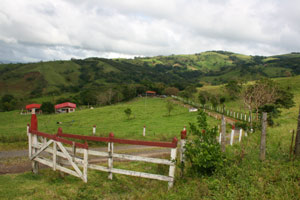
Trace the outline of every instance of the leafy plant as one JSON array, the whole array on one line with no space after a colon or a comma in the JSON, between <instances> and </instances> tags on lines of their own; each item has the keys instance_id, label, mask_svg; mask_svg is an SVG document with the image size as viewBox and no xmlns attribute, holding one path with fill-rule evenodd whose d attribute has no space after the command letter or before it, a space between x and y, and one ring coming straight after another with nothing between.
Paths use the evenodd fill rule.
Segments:
<instances>
[{"instance_id":1,"label":"leafy plant","mask_svg":"<svg viewBox=\"0 0 300 200\"><path fill-rule=\"evenodd\" d=\"M129 120L130 118L131 113L132 115L132 110L130 108L126 108L124 111L124 112L126 115Z\"/></svg>"},{"instance_id":2,"label":"leafy plant","mask_svg":"<svg viewBox=\"0 0 300 200\"><path fill-rule=\"evenodd\" d=\"M206 113L200 110L197 119L198 123L198 127L194 124L190 124L190 127L192 135L188 137L186 145L186 158L190 165L190 172L198 175L203 174L210 175L220 167L223 166L223 156L219 145L216 139L218 132L216 127L212 128L209 128L207 122L206 117Z\"/></svg>"},{"instance_id":3,"label":"leafy plant","mask_svg":"<svg viewBox=\"0 0 300 200\"><path fill-rule=\"evenodd\" d=\"M166 104L166 107L168 112L168 116L172 115L171 114L171 112L174 108L174 105L169 99Z\"/></svg>"},{"instance_id":4,"label":"leafy plant","mask_svg":"<svg viewBox=\"0 0 300 200\"><path fill-rule=\"evenodd\" d=\"M41 108L41 109L43 112L44 113L54 113L55 112L54 105L53 103L49 102L43 102Z\"/></svg>"}]
</instances>

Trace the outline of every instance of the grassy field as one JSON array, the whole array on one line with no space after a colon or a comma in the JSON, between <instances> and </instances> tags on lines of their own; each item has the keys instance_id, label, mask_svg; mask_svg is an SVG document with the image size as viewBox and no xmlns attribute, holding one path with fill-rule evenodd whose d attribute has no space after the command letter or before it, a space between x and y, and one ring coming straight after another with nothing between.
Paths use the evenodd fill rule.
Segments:
<instances>
[{"instance_id":1,"label":"grassy field","mask_svg":"<svg viewBox=\"0 0 300 200\"><path fill-rule=\"evenodd\" d=\"M196 122L196 113L189 113L187 108L177 105L176 104L170 116L167 115L166 103L165 99L155 98L138 98L134 100L126 103L124 103L92 109L77 110L73 113L63 114L38 115L38 127L40 131L48 133L56 133L59 126L63 128L63 132L67 133L87 135L92 135L92 129L93 125L97 126L96 131L96 135L101 136L107 136L110 132L114 133L115 137L133 139L155 140L162 141L170 141L174 136L179 137L180 133L184 126L188 126L190 122ZM23 143L26 147L26 142L27 138L26 133L26 124L30 122L30 115L21 115L16 111L0 113L0 125L1 129L0 136L1 141L0 145L0 149L11 148L18 146ZM124 112L125 108L129 108L133 111L129 120ZM142 137L143 126L146 125L146 137ZM215 124L218 122L211 119L210 122ZM57 122L61 122L61 124L57 124Z\"/></svg>"},{"instance_id":2,"label":"grassy field","mask_svg":"<svg viewBox=\"0 0 300 200\"><path fill-rule=\"evenodd\" d=\"M260 162L259 157L260 131L255 132L242 140L241 144L226 147L226 160L223 167L211 176L190 177L187 173L181 178L177 167L175 186L167 192L167 183L158 181L120 175L116 175L112 181L107 179L107 173L89 171L89 181L85 185L81 180L71 176L60 177L58 172L47 169L42 170L38 176L31 173L3 175L0 176L0 199L136 199L262 199L300 199L300 160L290 160L291 129L296 129L300 100L300 81L299 77L275 79L282 85L290 85L295 97L296 106L287 110L282 110L282 114L276 121L276 126L267 128L267 152L265 162ZM188 113L186 108L177 106L170 117L166 116L165 99L147 99L145 104L145 98L140 98L131 102L89 110L83 110L72 114L52 115L46 115L38 116L40 123L40 129L55 133L57 128L56 121L62 121L63 131L81 134L91 134L93 124L97 124L97 133L105 135L112 130L117 137L142 138L142 127L146 120L149 127L146 139L168 140L179 133L183 126L196 121L196 113ZM1 127L8 123L6 134L25 135L25 125L29 120L29 116L19 116L14 111L1 116ZM113 163L120 168L144 171L167 175L167 166L131 162ZM128 120L123 112L126 107L130 107L135 115L135 119ZM210 118L209 123L211 125L218 123ZM18 128L20 132L8 132ZM12 122L9 117L16 117ZM228 102L233 105L239 102ZM13 122L15 128L11 128ZM65 123L73 121L73 123Z\"/></svg>"}]
</instances>

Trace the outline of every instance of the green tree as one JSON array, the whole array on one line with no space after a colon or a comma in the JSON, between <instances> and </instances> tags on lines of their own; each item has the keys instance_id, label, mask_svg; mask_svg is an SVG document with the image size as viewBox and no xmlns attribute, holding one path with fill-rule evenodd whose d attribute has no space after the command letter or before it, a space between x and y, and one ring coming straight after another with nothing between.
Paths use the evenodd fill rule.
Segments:
<instances>
[{"instance_id":1,"label":"green tree","mask_svg":"<svg viewBox=\"0 0 300 200\"><path fill-rule=\"evenodd\" d=\"M41 108L41 109L43 112L44 113L49 113L47 114L54 113L55 112L54 105L53 103L49 102L43 102Z\"/></svg>"},{"instance_id":2,"label":"green tree","mask_svg":"<svg viewBox=\"0 0 300 200\"><path fill-rule=\"evenodd\" d=\"M168 116L172 115L171 114L171 112L174 108L174 105L172 101L170 100L168 100L166 104L166 107L168 112Z\"/></svg>"},{"instance_id":3,"label":"green tree","mask_svg":"<svg viewBox=\"0 0 300 200\"><path fill-rule=\"evenodd\" d=\"M2 96L0 104L0 109L3 111L10 111L15 109L15 106L17 101L13 95L7 94L3 96Z\"/></svg>"},{"instance_id":4,"label":"green tree","mask_svg":"<svg viewBox=\"0 0 300 200\"><path fill-rule=\"evenodd\" d=\"M230 97L230 99L234 100L238 98L242 90L242 84L241 84L236 80L230 80L225 86L225 88Z\"/></svg>"},{"instance_id":5,"label":"green tree","mask_svg":"<svg viewBox=\"0 0 300 200\"><path fill-rule=\"evenodd\" d=\"M176 95L180 92L179 91L176 87L168 87L164 90L164 94L168 95L169 96L173 95L178 96Z\"/></svg>"},{"instance_id":6,"label":"green tree","mask_svg":"<svg viewBox=\"0 0 300 200\"><path fill-rule=\"evenodd\" d=\"M205 91L201 91L199 94L198 98L201 104L204 105L209 102L211 95L209 92Z\"/></svg>"},{"instance_id":7,"label":"green tree","mask_svg":"<svg viewBox=\"0 0 300 200\"><path fill-rule=\"evenodd\" d=\"M129 120L132 113L132 110L130 108L126 108L124 111L124 112L126 115Z\"/></svg>"}]
</instances>

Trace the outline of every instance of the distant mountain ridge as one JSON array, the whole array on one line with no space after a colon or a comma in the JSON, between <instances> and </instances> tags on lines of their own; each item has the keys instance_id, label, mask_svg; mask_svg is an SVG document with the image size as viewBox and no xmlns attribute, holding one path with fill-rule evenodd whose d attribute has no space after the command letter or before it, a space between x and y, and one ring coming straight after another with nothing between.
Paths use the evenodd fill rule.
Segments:
<instances>
[{"instance_id":1,"label":"distant mountain ridge","mask_svg":"<svg viewBox=\"0 0 300 200\"><path fill-rule=\"evenodd\" d=\"M137 57L133 59L111 59L97 58L73 59L66 61L55 61L32 63L0 64L0 95L10 93L19 96L28 96L55 95L64 92L77 92L85 88L94 88L109 87L121 84L140 84L145 85L153 83L159 83L170 86L174 86L183 89L188 85L192 84L196 85L201 83L218 84L225 83L229 80L234 79L253 80L265 77L280 77L291 76L300 74L300 54L296 52L290 54L271 56L267 57L263 56L250 56L223 51L209 51L207 52L189 55L178 55L147 57Z\"/></svg>"}]
</instances>

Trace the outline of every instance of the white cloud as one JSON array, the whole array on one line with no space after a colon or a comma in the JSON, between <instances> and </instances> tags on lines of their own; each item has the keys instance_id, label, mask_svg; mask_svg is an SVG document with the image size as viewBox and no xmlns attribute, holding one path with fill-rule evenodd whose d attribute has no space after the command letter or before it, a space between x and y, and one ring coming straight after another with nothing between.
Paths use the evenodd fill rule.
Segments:
<instances>
[{"instance_id":1,"label":"white cloud","mask_svg":"<svg viewBox=\"0 0 300 200\"><path fill-rule=\"evenodd\" d=\"M0 10L0 60L23 61L66 59L73 57L132 57L138 55L147 56L177 54L182 53L195 53L210 50L220 49L254 55L271 55L300 50L300 43L298 39L300 35L300 1L292 0L281 1L277 0L267 0L263 1L255 0L244 1L240 0L169 0L104 0L100 1L96 0L46 0L42 1L34 0L29 1L17 0L2 0Z\"/></svg>"}]
</instances>

